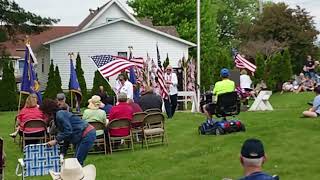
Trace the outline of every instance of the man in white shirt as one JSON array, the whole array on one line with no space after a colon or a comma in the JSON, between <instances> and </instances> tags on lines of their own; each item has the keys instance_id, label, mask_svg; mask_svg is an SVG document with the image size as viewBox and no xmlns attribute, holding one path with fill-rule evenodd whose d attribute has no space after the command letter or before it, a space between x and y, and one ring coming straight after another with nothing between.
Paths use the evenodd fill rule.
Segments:
<instances>
[{"instance_id":1,"label":"man in white shirt","mask_svg":"<svg viewBox=\"0 0 320 180\"><path fill-rule=\"evenodd\" d=\"M252 85L252 81L249 75L247 75L247 71L246 70L242 70L241 72L240 79L240 87L245 90L247 91L251 91L252 90L251 83Z\"/></svg>"},{"instance_id":2,"label":"man in white shirt","mask_svg":"<svg viewBox=\"0 0 320 180\"><path fill-rule=\"evenodd\" d=\"M176 74L172 72L173 69L171 65L168 65L166 69L166 72L164 77L167 89L169 93L169 99L166 99L164 100L166 112L169 119L172 118L175 112L177 105L177 95L178 91L177 86L178 83L177 76Z\"/></svg>"},{"instance_id":3,"label":"man in white shirt","mask_svg":"<svg viewBox=\"0 0 320 180\"><path fill-rule=\"evenodd\" d=\"M120 74L117 79L116 86L115 88L118 96L120 93L124 93L127 94L127 98L133 100L133 86L131 82L129 81L128 80L126 76L122 74Z\"/></svg>"}]
</instances>

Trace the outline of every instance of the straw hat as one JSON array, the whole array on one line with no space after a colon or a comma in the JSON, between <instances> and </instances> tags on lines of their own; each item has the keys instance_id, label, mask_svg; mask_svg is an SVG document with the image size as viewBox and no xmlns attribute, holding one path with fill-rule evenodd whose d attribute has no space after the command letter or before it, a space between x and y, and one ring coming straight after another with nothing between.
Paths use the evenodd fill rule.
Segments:
<instances>
[{"instance_id":1,"label":"straw hat","mask_svg":"<svg viewBox=\"0 0 320 180\"><path fill-rule=\"evenodd\" d=\"M99 109L99 107L103 106L103 102L102 104L100 96L95 95L91 97L92 98L88 100L89 104L88 107L90 109Z\"/></svg>"},{"instance_id":2,"label":"straw hat","mask_svg":"<svg viewBox=\"0 0 320 180\"><path fill-rule=\"evenodd\" d=\"M61 168L61 173L57 173L52 171L50 171L50 174L53 180L95 180L96 178L96 169L94 165L88 165L84 167L82 167L76 158L68 158L70 159L65 159L63 164Z\"/></svg>"}]
</instances>

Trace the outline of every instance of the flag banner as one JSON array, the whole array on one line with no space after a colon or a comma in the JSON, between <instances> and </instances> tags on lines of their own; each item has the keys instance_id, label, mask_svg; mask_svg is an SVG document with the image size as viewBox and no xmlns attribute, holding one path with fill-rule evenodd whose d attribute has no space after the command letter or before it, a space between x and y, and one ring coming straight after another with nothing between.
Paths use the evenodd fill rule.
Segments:
<instances>
[{"instance_id":1,"label":"flag banner","mask_svg":"<svg viewBox=\"0 0 320 180\"><path fill-rule=\"evenodd\" d=\"M40 90L40 86L35 69L33 61L34 62L36 62L34 55L32 56L33 53L31 48L30 45L26 45L25 52L25 56L23 72L21 86L21 91L19 92L26 94L34 93L37 95L39 105L42 101L42 98Z\"/></svg>"},{"instance_id":2,"label":"flag banner","mask_svg":"<svg viewBox=\"0 0 320 180\"><path fill-rule=\"evenodd\" d=\"M247 60L238 53L236 49L233 48L232 51L234 57L234 61L237 68L244 69L250 70L249 71L254 73L255 72L257 67L254 64Z\"/></svg>"},{"instance_id":3,"label":"flag banner","mask_svg":"<svg viewBox=\"0 0 320 180\"><path fill-rule=\"evenodd\" d=\"M79 112L80 112L80 104L82 99L82 95L79 83L78 81L76 72L73 64L73 60L71 58L70 61L70 88L69 90L75 94L76 98L75 97L76 103L76 111Z\"/></svg>"},{"instance_id":4,"label":"flag banner","mask_svg":"<svg viewBox=\"0 0 320 180\"><path fill-rule=\"evenodd\" d=\"M132 67L136 66L136 63L131 62L127 59L122 57L109 55L95 55L97 56L92 56L90 57L97 67L99 71L104 78L108 78L121 72Z\"/></svg>"},{"instance_id":5,"label":"flag banner","mask_svg":"<svg viewBox=\"0 0 320 180\"><path fill-rule=\"evenodd\" d=\"M168 90L167 90L164 78L164 71L162 67L162 64L160 59L160 55L158 47L158 45L156 46L157 50L157 56L158 64L157 73L158 81L160 88L161 97L165 99L167 99L169 96Z\"/></svg>"}]
</instances>

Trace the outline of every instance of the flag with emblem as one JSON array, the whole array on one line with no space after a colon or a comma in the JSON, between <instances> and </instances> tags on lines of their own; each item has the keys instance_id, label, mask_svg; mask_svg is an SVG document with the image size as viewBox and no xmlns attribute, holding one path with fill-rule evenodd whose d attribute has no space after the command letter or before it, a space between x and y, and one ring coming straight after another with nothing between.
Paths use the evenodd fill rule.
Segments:
<instances>
[{"instance_id":1,"label":"flag with emblem","mask_svg":"<svg viewBox=\"0 0 320 180\"><path fill-rule=\"evenodd\" d=\"M36 57L35 57L30 45L28 44L26 44L25 52L25 56L23 72L21 86L21 93L26 94L34 93L37 95L38 99L38 103L41 104L42 100L42 97L40 91L40 86L35 69L34 65L38 64L37 63Z\"/></svg>"},{"instance_id":2,"label":"flag with emblem","mask_svg":"<svg viewBox=\"0 0 320 180\"><path fill-rule=\"evenodd\" d=\"M80 104L82 99L82 95L79 83L78 81L76 72L73 64L73 60L71 59L70 59L70 82L69 86L70 86L69 88L70 92L74 93L76 98L75 97L76 105L76 111L79 112L80 112Z\"/></svg>"}]
</instances>

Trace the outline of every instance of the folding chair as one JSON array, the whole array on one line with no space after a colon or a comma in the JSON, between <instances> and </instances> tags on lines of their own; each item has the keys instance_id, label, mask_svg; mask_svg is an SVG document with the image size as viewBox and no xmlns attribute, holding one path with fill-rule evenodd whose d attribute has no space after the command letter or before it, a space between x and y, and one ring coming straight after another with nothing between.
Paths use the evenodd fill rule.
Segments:
<instances>
[{"instance_id":1,"label":"folding chair","mask_svg":"<svg viewBox=\"0 0 320 180\"><path fill-rule=\"evenodd\" d=\"M148 114L155 113L161 113L162 111L160 109L156 108L151 108L153 109L148 109L144 111Z\"/></svg>"},{"instance_id":2,"label":"folding chair","mask_svg":"<svg viewBox=\"0 0 320 180\"><path fill-rule=\"evenodd\" d=\"M43 132L43 136L37 137L30 137L26 136L27 133L22 132L23 135L22 138L23 143L22 148L25 147L26 143L26 141L31 140L39 140L41 144L42 143L45 143L47 139L47 127L46 123L42 120L38 120L40 119L36 120L30 120L25 123L25 128L44 128L45 130Z\"/></svg>"},{"instance_id":3,"label":"folding chair","mask_svg":"<svg viewBox=\"0 0 320 180\"><path fill-rule=\"evenodd\" d=\"M1 137L0 140L0 180L3 180L4 178L4 174L5 160L4 145L3 139Z\"/></svg>"},{"instance_id":4,"label":"folding chair","mask_svg":"<svg viewBox=\"0 0 320 180\"><path fill-rule=\"evenodd\" d=\"M22 179L25 179L25 177L36 176L42 176L47 175L49 174L49 170L51 170L55 172L60 172L61 161L60 160L60 155L59 146L57 145L50 147L46 144L34 144L30 145L27 145L24 149L24 158L18 159L18 164L16 170L16 175L18 176L22 176ZM21 168L21 173L19 173L20 171L20 166Z\"/></svg>"},{"instance_id":5,"label":"folding chair","mask_svg":"<svg viewBox=\"0 0 320 180\"><path fill-rule=\"evenodd\" d=\"M138 112L133 114L133 118L131 122L132 130L131 128L133 136L135 136L137 141L135 142L139 142L139 135L142 135L142 130L144 117L148 114L145 112Z\"/></svg>"},{"instance_id":6,"label":"folding chair","mask_svg":"<svg viewBox=\"0 0 320 180\"><path fill-rule=\"evenodd\" d=\"M105 131L104 131L106 128L104 123L97 121L92 121L94 122L89 122L89 124L93 126L96 130L97 136L96 134L96 139L94 143L96 146L100 146L102 143L104 148L103 151L94 151L97 152L104 152L106 156L107 152L107 147ZM103 134L98 136L99 131L100 132L103 132Z\"/></svg>"},{"instance_id":7,"label":"folding chair","mask_svg":"<svg viewBox=\"0 0 320 180\"><path fill-rule=\"evenodd\" d=\"M130 120L126 119L117 119L110 121L107 127L108 131L108 135L110 152L112 154L113 151L117 151L126 150L130 149L133 151L134 151L132 134L131 129L131 124ZM110 131L113 130L117 129L121 129L122 128L128 128L128 134L127 134L123 136L111 136ZM116 145L120 145L122 142L123 141L128 143L128 147L126 148L121 148L119 147L115 150L114 148L113 150L113 145L118 144ZM131 144L131 149L130 147Z\"/></svg>"},{"instance_id":8,"label":"folding chair","mask_svg":"<svg viewBox=\"0 0 320 180\"><path fill-rule=\"evenodd\" d=\"M166 144L168 144L167 136L165 131L164 122L165 118L164 118L163 114L159 113L151 113L153 114L148 114L144 119L144 124L142 132L143 133L143 137L142 148L144 143L146 144L147 150L149 145ZM161 137L161 141L157 140Z\"/></svg>"}]
</instances>

